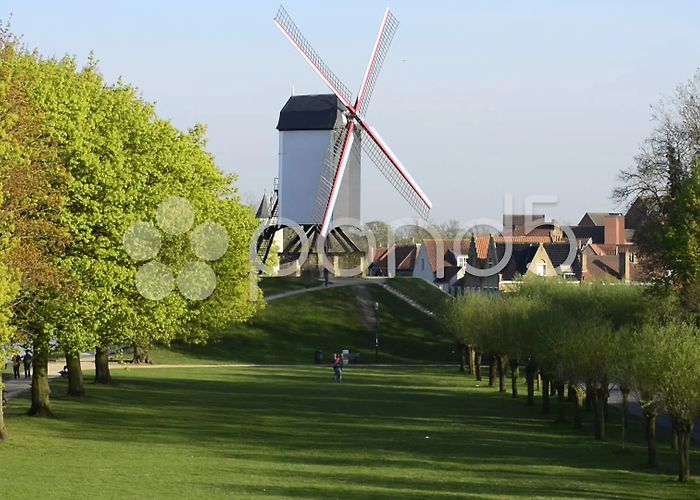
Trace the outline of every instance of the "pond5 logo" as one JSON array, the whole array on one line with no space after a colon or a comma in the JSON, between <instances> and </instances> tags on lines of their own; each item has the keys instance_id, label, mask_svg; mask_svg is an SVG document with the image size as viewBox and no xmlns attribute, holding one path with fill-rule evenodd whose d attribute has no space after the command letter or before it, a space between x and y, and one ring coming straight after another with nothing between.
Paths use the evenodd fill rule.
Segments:
<instances>
[{"instance_id":1,"label":"pond5 logo","mask_svg":"<svg viewBox=\"0 0 700 500\"><path fill-rule=\"evenodd\" d=\"M165 299L176 286L181 294L188 299L195 301L204 300L212 294L217 285L217 278L209 263L220 259L227 251L229 240L225 227L207 220L193 228L196 213L189 201L182 197L172 196L159 203L156 214L156 225L150 222L139 221L131 225L125 232L123 239L123 246L128 255L136 262L141 264L135 276L135 284L138 291L144 298L155 301ZM174 236L187 234L192 252L199 260L187 262L178 273L176 278L171 269L157 259L162 247L162 233Z\"/></svg>"}]
</instances>

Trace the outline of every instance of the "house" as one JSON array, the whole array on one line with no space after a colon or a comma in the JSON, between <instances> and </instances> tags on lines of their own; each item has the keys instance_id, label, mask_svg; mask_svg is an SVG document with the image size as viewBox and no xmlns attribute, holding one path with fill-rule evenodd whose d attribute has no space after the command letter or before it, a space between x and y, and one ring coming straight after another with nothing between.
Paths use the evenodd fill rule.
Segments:
<instances>
[{"instance_id":1,"label":"house","mask_svg":"<svg viewBox=\"0 0 700 500\"><path fill-rule=\"evenodd\" d=\"M369 267L368 272L369 276L387 276L391 277L398 276L413 276L416 258L419 250L419 244L412 244L408 245L393 245L387 249L379 248L375 250L375 255ZM394 259L393 270L390 265L390 259L393 252Z\"/></svg>"},{"instance_id":2,"label":"house","mask_svg":"<svg viewBox=\"0 0 700 500\"><path fill-rule=\"evenodd\" d=\"M480 265L479 270L487 271L491 268L495 271L483 273L469 269L465 270L464 276L453 285L451 292L456 295L473 292L485 292L494 293L505 290L509 284L521 277L531 276L554 277L559 276L567 279L576 280L580 279L580 250L576 247L571 247L568 241L549 242L535 241L511 241L518 238L490 238L488 257L479 261ZM507 255L509 243L511 254ZM567 264L567 260L572 261Z\"/></svg>"},{"instance_id":3,"label":"house","mask_svg":"<svg viewBox=\"0 0 700 500\"><path fill-rule=\"evenodd\" d=\"M634 233L640 219L640 208L635 202L625 216L619 213L587 212L582 218L576 226L570 226L581 246L587 243L604 244L612 238L620 241L624 243L631 243L634 239ZM626 224L628 218L634 221L635 227L633 228ZM621 232L614 238L610 235L621 228Z\"/></svg>"},{"instance_id":4,"label":"house","mask_svg":"<svg viewBox=\"0 0 700 500\"><path fill-rule=\"evenodd\" d=\"M632 281L643 281L647 279L643 267L638 258L638 248L628 237L633 234L626 227L626 216L618 213L609 213L603 217L603 242L597 242L589 241L581 247L581 257L582 277L583 281L594 279Z\"/></svg>"},{"instance_id":5,"label":"house","mask_svg":"<svg viewBox=\"0 0 700 500\"><path fill-rule=\"evenodd\" d=\"M421 242L413 270L413 277L421 278L439 287L445 292L449 292L450 288L464 273L464 265L468 262L470 244L469 240L442 240L426 239Z\"/></svg>"},{"instance_id":6,"label":"house","mask_svg":"<svg viewBox=\"0 0 700 500\"><path fill-rule=\"evenodd\" d=\"M485 291L495 293L502 289L502 284L528 274L544 276L562 276L568 279L580 279L579 249L575 246L571 263L566 264L571 248L568 241L552 241L551 234L547 236L481 235L472 236L471 240L423 240L418 251L412 276L421 278L437 286L447 293L459 294L471 291Z\"/></svg>"}]
</instances>

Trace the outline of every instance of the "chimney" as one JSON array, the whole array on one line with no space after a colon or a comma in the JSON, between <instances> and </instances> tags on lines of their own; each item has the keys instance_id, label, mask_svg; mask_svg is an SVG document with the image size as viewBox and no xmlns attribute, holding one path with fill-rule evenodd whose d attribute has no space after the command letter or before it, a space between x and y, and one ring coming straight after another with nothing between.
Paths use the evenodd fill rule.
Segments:
<instances>
[{"instance_id":1,"label":"chimney","mask_svg":"<svg viewBox=\"0 0 700 500\"><path fill-rule=\"evenodd\" d=\"M609 245L622 245L626 243L625 236L625 225L624 216L619 213L611 213L605 217L604 226L604 244Z\"/></svg>"},{"instance_id":2,"label":"chimney","mask_svg":"<svg viewBox=\"0 0 700 500\"><path fill-rule=\"evenodd\" d=\"M626 282L631 282L631 271L630 252L619 252L619 272L620 280Z\"/></svg>"},{"instance_id":3,"label":"chimney","mask_svg":"<svg viewBox=\"0 0 700 500\"><path fill-rule=\"evenodd\" d=\"M580 280L583 281L587 278L588 272L587 263L588 265L588 258L586 254L582 251L580 252L581 268L581 276Z\"/></svg>"}]
</instances>

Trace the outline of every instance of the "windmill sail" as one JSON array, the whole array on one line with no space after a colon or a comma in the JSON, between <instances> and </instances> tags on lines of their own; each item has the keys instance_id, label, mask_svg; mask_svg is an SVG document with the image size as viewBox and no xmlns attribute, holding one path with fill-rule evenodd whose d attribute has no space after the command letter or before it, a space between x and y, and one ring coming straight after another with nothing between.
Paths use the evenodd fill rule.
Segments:
<instances>
[{"instance_id":1,"label":"windmill sail","mask_svg":"<svg viewBox=\"0 0 700 500\"><path fill-rule=\"evenodd\" d=\"M382 173L416 211L422 217L426 220L432 205L429 199L379 135L363 118L366 111L389 46L398 27L398 22L388 9L383 19L366 72L363 79L357 101L353 102L352 94L348 89L321 59L302 34L282 6L273 21L304 57L344 105L348 113L348 122L336 135L325 159L318 187L314 210L314 221L321 224L321 235L325 236L330 226L338 194L348 161L357 148L352 149L356 139L360 140L362 149Z\"/></svg>"},{"instance_id":2,"label":"windmill sail","mask_svg":"<svg viewBox=\"0 0 700 500\"><path fill-rule=\"evenodd\" d=\"M284 8L281 5L277 14L273 21L314 69L330 88L339 98L345 106L352 107L352 93L330 69L311 46Z\"/></svg>"},{"instance_id":3,"label":"windmill sail","mask_svg":"<svg viewBox=\"0 0 700 500\"><path fill-rule=\"evenodd\" d=\"M362 82L356 106L357 114L364 117L380 71L392 40L398 27L398 22L388 8L384 16L365 75Z\"/></svg>"},{"instance_id":4,"label":"windmill sail","mask_svg":"<svg viewBox=\"0 0 700 500\"><path fill-rule=\"evenodd\" d=\"M362 134L361 146L363 150L381 172L422 218L427 219L432 205L429 199L374 129L366 123L361 122Z\"/></svg>"}]
</instances>

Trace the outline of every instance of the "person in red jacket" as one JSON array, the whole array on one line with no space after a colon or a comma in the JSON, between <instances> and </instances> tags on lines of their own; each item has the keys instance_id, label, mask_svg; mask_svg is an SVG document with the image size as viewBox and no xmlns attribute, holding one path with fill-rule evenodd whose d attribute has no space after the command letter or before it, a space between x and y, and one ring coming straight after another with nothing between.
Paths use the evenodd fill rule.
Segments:
<instances>
[{"instance_id":1,"label":"person in red jacket","mask_svg":"<svg viewBox=\"0 0 700 500\"><path fill-rule=\"evenodd\" d=\"M335 377L335 382L340 383L342 382L342 374L343 362L342 355L338 354L334 354L334 361L333 366Z\"/></svg>"}]
</instances>

